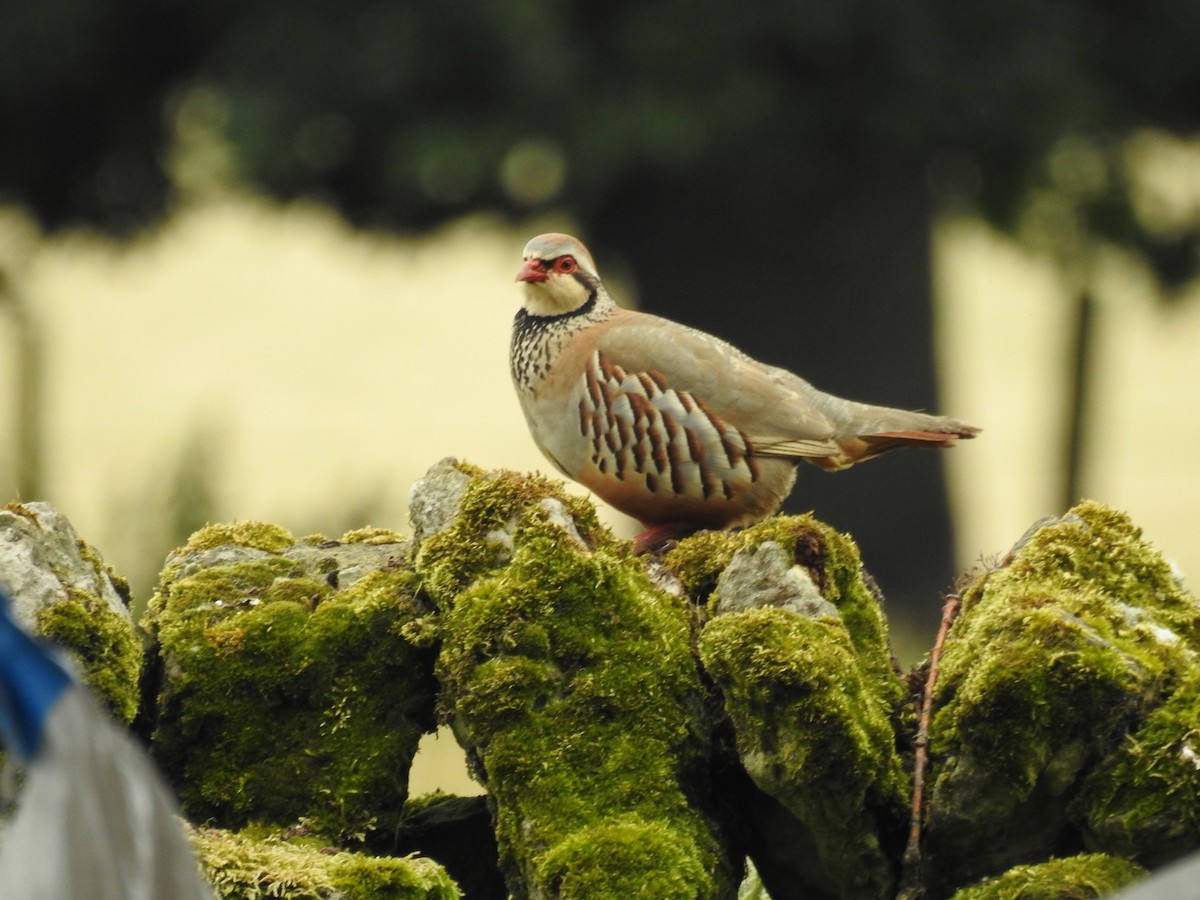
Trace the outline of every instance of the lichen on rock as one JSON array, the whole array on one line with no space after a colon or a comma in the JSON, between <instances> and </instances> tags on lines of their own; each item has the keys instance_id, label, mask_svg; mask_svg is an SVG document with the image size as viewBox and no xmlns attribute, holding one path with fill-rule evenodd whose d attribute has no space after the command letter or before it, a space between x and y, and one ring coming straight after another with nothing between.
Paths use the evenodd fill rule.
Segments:
<instances>
[{"instance_id":1,"label":"lichen on rock","mask_svg":"<svg viewBox=\"0 0 1200 900\"><path fill-rule=\"evenodd\" d=\"M501 866L513 896L601 899L635 895L686 898L729 897L737 881L714 819L706 812L708 743L703 687L691 649L691 615L684 600L654 589L637 561L599 526L591 505L568 496L545 478L460 468L469 478L452 518L427 532L416 566L442 613L444 638L437 668L445 711L493 801Z\"/></svg>"},{"instance_id":2,"label":"lichen on rock","mask_svg":"<svg viewBox=\"0 0 1200 900\"><path fill-rule=\"evenodd\" d=\"M332 841L354 842L390 833L399 820L407 792L408 768L421 734L433 725L432 650L415 647L404 635L405 627L427 611L418 596L418 578L408 565L410 547L379 532L353 533L349 541L297 540L279 526L245 523L207 527L168 558L144 623L158 645L163 670L152 747L191 816L236 828L255 820L283 825L306 816Z\"/></svg>"},{"instance_id":3,"label":"lichen on rock","mask_svg":"<svg viewBox=\"0 0 1200 900\"><path fill-rule=\"evenodd\" d=\"M962 592L963 609L945 644L930 736L934 778L926 826L926 865L932 884L945 888L1004 871L1011 865L1087 848L1115 852L1152 865L1200 844L1199 770L1185 760L1189 740L1195 744L1200 606L1177 582L1166 563L1123 514L1090 501L1032 530L997 568L983 573Z\"/></svg>"}]
</instances>

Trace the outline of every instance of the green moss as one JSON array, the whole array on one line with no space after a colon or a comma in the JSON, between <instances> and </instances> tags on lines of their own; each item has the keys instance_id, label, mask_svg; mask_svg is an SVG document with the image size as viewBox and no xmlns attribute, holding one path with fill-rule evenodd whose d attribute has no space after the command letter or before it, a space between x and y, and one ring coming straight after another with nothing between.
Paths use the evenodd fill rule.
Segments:
<instances>
[{"instance_id":1,"label":"green moss","mask_svg":"<svg viewBox=\"0 0 1200 900\"><path fill-rule=\"evenodd\" d=\"M153 749L191 816L238 828L253 820L284 823L306 816L335 841L353 841L388 832L399 821L406 796L408 767L422 732L432 726L432 650L415 648L403 635L405 627L427 611L417 596L418 581L411 569L396 567L368 572L345 589L335 590L321 571L328 560L309 554L307 563L283 556L262 556L260 547L241 553L178 552L166 570L148 614L148 627L158 637L166 670ZM220 526L209 526L202 534L215 535ZM208 545L208 537L188 544Z\"/></svg>"},{"instance_id":2,"label":"green moss","mask_svg":"<svg viewBox=\"0 0 1200 900\"><path fill-rule=\"evenodd\" d=\"M1103 854L1086 854L1037 864L1017 866L1000 875L954 893L952 900L1091 900L1109 895L1145 876L1145 870L1127 860Z\"/></svg>"},{"instance_id":3,"label":"green moss","mask_svg":"<svg viewBox=\"0 0 1200 900\"><path fill-rule=\"evenodd\" d=\"M711 821L696 809L709 785L703 775L707 753L701 681L690 651L690 614L685 602L653 590L636 560L615 551L589 507L564 497L560 488L543 480L508 474L474 477L454 526L423 544L417 567L443 608L444 639L438 665L444 706L494 800L501 865L513 893L594 898L640 896L718 897L729 891L733 876ZM574 517L585 540L604 548L592 552L578 542L544 501L559 501Z\"/></svg>"},{"instance_id":4,"label":"green moss","mask_svg":"<svg viewBox=\"0 0 1200 900\"><path fill-rule=\"evenodd\" d=\"M398 858L374 857L327 848L311 841L290 840L281 835L237 834L215 829L206 829L194 834L193 841L205 873L223 900L257 900L266 896L285 900L327 900L334 897L356 900L451 900L462 895L440 865L431 860L414 857Z\"/></svg>"},{"instance_id":5,"label":"green moss","mask_svg":"<svg viewBox=\"0 0 1200 900\"><path fill-rule=\"evenodd\" d=\"M889 704L874 691L842 623L828 618L812 619L789 610L767 607L718 616L708 623L700 637L700 658L720 689L736 735L738 755L757 786L777 799L809 832L818 852L810 867L822 871L841 897L891 897L897 872L888 846L905 821L908 796L907 773L896 749Z\"/></svg>"},{"instance_id":6,"label":"green moss","mask_svg":"<svg viewBox=\"0 0 1200 900\"><path fill-rule=\"evenodd\" d=\"M447 801L457 799L455 795L439 789L428 792L417 796L409 797L404 808L404 818L410 818Z\"/></svg>"},{"instance_id":7,"label":"green moss","mask_svg":"<svg viewBox=\"0 0 1200 900\"><path fill-rule=\"evenodd\" d=\"M365 527L347 532L340 538L340 542L346 544L360 543L369 544L399 544L404 542L405 538L398 533L390 529L374 527Z\"/></svg>"},{"instance_id":8,"label":"green moss","mask_svg":"<svg viewBox=\"0 0 1200 900\"><path fill-rule=\"evenodd\" d=\"M905 700L905 690L894 668L888 642L886 619L880 604L865 582L858 549L851 539L810 516L777 516L739 532L706 532L682 540L666 558L667 565L680 578L688 595L697 603L709 604L714 600L718 579L738 551L771 541L780 545L798 564L806 569L823 597L836 607L851 641L860 667L871 679L873 691L887 704L897 708Z\"/></svg>"},{"instance_id":9,"label":"green moss","mask_svg":"<svg viewBox=\"0 0 1200 900\"><path fill-rule=\"evenodd\" d=\"M680 580L686 593L700 605L705 605L716 588L719 575L730 563L735 552L746 545L745 531L702 531L680 540L674 548L668 552L665 558L666 565Z\"/></svg>"},{"instance_id":10,"label":"green moss","mask_svg":"<svg viewBox=\"0 0 1200 900\"><path fill-rule=\"evenodd\" d=\"M100 575L108 580L127 609L130 605L132 593L128 580L116 572L114 568L105 561L94 547L86 541L79 539L76 544L77 549L82 559L90 563Z\"/></svg>"},{"instance_id":11,"label":"green moss","mask_svg":"<svg viewBox=\"0 0 1200 900\"><path fill-rule=\"evenodd\" d=\"M1054 602L1038 607L1047 594L1038 590L1034 597L1011 590L1007 595L1014 605L991 616L988 625L969 637L966 628L946 653L940 692L947 699L935 717L934 733L950 746L961 745L987 757L990 776L1001 790L1028 792L1042 776L1051 758L1072 742L1084 742L1089 752L1097 752L1114 738L1117 727L1141 705L1148 673L1111 644L1099 638L1092 627ZM991 651L980 650L993 640Z\"/></svg>"},{"instance_id":12,"label":"green moss","mask_svg":"<svg viewBox=\"0 0 1200 900\"><path fill-rule=\"evenodd\" d=\"M280 557L270 557L231 562L209 568L201 568L183 577L176 577L177 563L165 569L158 589L149 602L143 627L165 644L174 643L179 637L179 629L192 629L201 623L216 623L255 608L277 579L301 577L305 571L299 562Z\"/></svg>"},{"instance_id":13,"label":"green moss","mask_svg":"<svg viewBox=\"0 0 1200 900\"><path fill-rule=\"evenodd\" d=\"M1071 809L1073 816L1085 823L1090 841L1109 852L1134 858L1148 866L1156 866L1175 859L1200 847L1200 671L1189 672L1162 705L1153 711L1136 731L1124 739L1116 751L1100 762L1083 783Z\"/></svg>"},{"instance_id":14,"label":"green moss","mask_svg":"<svg viewBox=\"0 0 1200 900\"><path fill-rule=\"evenodd\" d=\"M463 463L457 467L472 478L460 506L459 514L451 527L423 541L416 565L425 580L424 588L438 603L447 603L481 573L505 563L512 554L512 526L520 519L523 530L554 528L550 511L538 503L546 498L558 502L572 519L582 538L591 546L615 546L611 536L599 523L594 507L585 500L566 494L561 484L539 475L503 471L485 472Z\"/></svg>"},{"instance_id":15,"label":"green moss","mask_svg":"<svg viewBox=\"0 0 1200 900\"><path fill-rule=\"evenodd\" d=\"M293 603L313 611L320 603L328 599L334 592L327 580L307 576L276 578L270 585L261 599L265 603Z\"/></svg>"},{"instance_id":16,"label":"green moss","mask_svg":"<svg viewBox=\"0 0 1200 900\"><path fill-rule=\"evenodd\" d=\"M1064 588L1091 588L1124 607L1141 610L1146 617L1139 622L1127 622L1124 608L1118 621L1136 630L1146 630L1152 623L1169 629L1194 649L1200 649L1200 607L1171 573L1170 566L1156 549L1145 540L1141 529L1135 526L1126 514L1101 504L1088 501L1078 505L1062 520L1041 529L1003 570L1004 577L1017 581L1049 575Z\"/></svg>"},{"instance_id":17,"label":"green moss","mask_svg":"<svg viewBox=\"0 0 1200 900\"><path fill-rule=\"evenodd\" d=\"M131 723L139 707L138 684L142 660L141 641L128 617L113 610L107 602L91 594L67 587L67 598L44 608L37 615L37 632L43 636L66 646L77 655L86 682L118 718Z\"/></svg>"},{"instance_id":18,"label":"green moss","mask_svg":"<svg viewBox=\"0 0 1200 900\"><path fill-rule=\"evenodd\" d=\"M667 899L691 900L699 894L698 886L706 883L708 878L693 847L679 844L680 835L660 822L645 822L635 818L608 822L574 832L546 853L542 865L550 894L563 900L593 900L599 898L653 897Z\"/></svg>"},{"instance_id":19,"label":"green moss","mask_svg":"<svg viewBox=\"0 0 1200 900\"><path fill-rule=\"evenodd\" d=\"M237 546L256 549L269 553L280 553L297 542L289 531L277 525L253 521L225 524L211 524L195 532L190 538L183 552L193 552L225 546Z\"/></svg>"},{"instance_id":20,"label":"green moss","mask_svg":"<svg viewBox=\"0 0 1200 900\"><path fill-rule=\"evenodd\" d=\"M998 568L982 575L962 593L963 610L946 643L936 689L931 741L934 776L926 861L936 880L951 884L1003 869L1018 859L1034 858L1075 837L1086 802L1074 799L1085 782L1098 810L1114 793L1100 786L1106 766L1095 765L1122 746L1128 732L1153 713L1196 668L1194 642L1200 607L1182 590L1159 555L1124 515L1095 503L1083 503L1066 516L1036 531ZM1188 838L1196 843L1194 819Z\"/></svg>"}]
</instances>

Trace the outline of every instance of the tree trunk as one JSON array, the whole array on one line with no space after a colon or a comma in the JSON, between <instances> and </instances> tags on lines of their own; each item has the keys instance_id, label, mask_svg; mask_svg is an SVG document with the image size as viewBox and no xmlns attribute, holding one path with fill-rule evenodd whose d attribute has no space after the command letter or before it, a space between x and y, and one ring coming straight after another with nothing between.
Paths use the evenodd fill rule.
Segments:
<instances>
[{"instance_id":1,"label":"tree trunk","mask_svg":"<svg viewBox=\"0 0 1200 900\"><path fill-rule=\"evenodd\" d=\"M43 495L42 396L42 342L37 320L22 296L12 284L5 271L0 268L0 309L7 308L13 324L13 346L15 395L14 462L12 483L3 486L21 500L38 500Z\"/></svg>"}]
</instances>

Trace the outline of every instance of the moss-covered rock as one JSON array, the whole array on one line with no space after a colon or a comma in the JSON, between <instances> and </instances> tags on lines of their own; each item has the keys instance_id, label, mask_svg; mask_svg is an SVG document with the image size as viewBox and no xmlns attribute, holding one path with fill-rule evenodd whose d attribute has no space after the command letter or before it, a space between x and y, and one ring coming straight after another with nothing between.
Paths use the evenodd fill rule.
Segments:
<instances>
[{"instance_id":1,"label":"moss-covered rock","mask_svg":"<svg viewBox=\"0 0 1200 900\"><path fill-rule=\"evenodd\" d=\"M429 834L417 819L454 804L467 856L493 853L487 830L494 824L506 884L514 896L732 898L747 849L776 897L891 897L900 865L909 790L905 751L917 732L908 696L890 658L882 607L850 540L809 517L779 517L737 533L705 533L684 540L663 560L635 559L599 525L592 507L544 478L480 470L446 459L413 489L414 543L382 529L360 529L332 542L253 522L208 526L168 559L145 621L156 651L153 749L195 820L243 831L204 830L196 840L208 870L225 897L452 897L457 891L444 870L428 860L359 856L345 847L387 852L400 837ZM1200 845L1200 607L1124 514L1090 502L1031 530L1004 560L963 588L962 611L945 644L934 693L921 854L905 857L905 886L930 899L1097 897ZM124 584L49 506L25 503L0 510L0 577L10 581L21 621L73 648L94 688L127 720L134 714L140 641L128 618ZM420 734L434 723L434 691L489 796L404 809L408 768Z\"/></svg>"},{"instance_id":2,"label":"moss-covered rock","mask_svg":"<svg viewBox=\"0 0 1200 900\"><path fill-rule=\"evenodd\" d=\"M62 646L78 661L85 682L119 719L132 722L138 708L138 683L143 657L142 643L128 610L130 596L128 583L103 561L96 549L80 538L67 518L46 502L12 503L0 508L0 579L12 594L16 617L34 632Z\"/></svg>"},{"instance_id":3,"label":"moss-covered rock","mask_svg":"<svg viewBox=\"0 0 1200 900\"><path fill-rule=\"evenodd\" d=\"M823 599L835 608L863 673L872 683L871 690L885 705L896 710L905 702L907 692L892 660L886 620L881 601L864 571L858 550L852 539L809 515L775 517L739 532L704 532L682 540L666 557L667 566L680 577L684 591L697 602L707 606L710 614L717 611L722 599L719 587L722 576L738 554L758 553L766 545L776 545L792 566L801 570Z\"/></svg>"},{"instance_id":4,"label":"moss-covered rock","mask_svg":"<svg viewBox=\"0 0 1200 900\"><path fill-rule=\"evenodd\" d=\"M43 609L37 615L35 633L70 649L80 663L86 683L117 717L127 723L133 720L138 710L138 685L144 649L129 616L114 612L109 605L92 594L68 587L66 598Z\"/></svg>"},{"instance_id":5,"label":"moss-covered rock","mask_svg":"<svg viewBox=\"0 0 1200 900\"><path fill-rule=\"evenodd\" d=\"M221 900L257 900L268 897L284 900L452 900L461 896L453 881L436 862L418 857L382 858L347 852L314 839L291 833L270 833L255 829L239 834L208 827L193 834L192 839L205 874L216 889Z\"/></svg>"},{"instance_id":6,"label":"moss-covered rock","mask_svg":"<svg viewBox=\"0 0 1200 900\"><path fill-rule=\"evenodd\" d=\"M1083 503L1061 518L1034 528L998 567L981 575L962 594L963 609L947 640L936 690L931 742L934 778L926 824L926 866L934 887L944 891L1017 864L1089 847L1129 854L1152 863L1200 844L1196 798L1200 772L1186 761L1186 747L1196 745L1195 694L1200 608L1126 516L1096 503Z\"/></svg>"},{"instance_id":7,"label":"moss-covered rock","mask_svg":"<svg viewBox=\"0 0 1200 900\"><path fill-rule=\"evenodd\" d=\"M691 651L690 612L683 600L652 588L640 565L598 525L591 505L564 495L560 487L539 477L458 469L470 476L452 518L439 530L426 525L417 568L442 610L443 645L438 663L446 712L494 804L501 865L513 896L580 898L715 898L731 896L737 881L707 807L709 746L700 676Z\"/></svg>"},{"instance_id":8,"label":"moss-covered rock","mask_svg":"<svg viewBox=\"0 0 1200 900\"><path fill-rule=\"evenodd\" d=\"M721 690L733 726L739 759L756 785L788 811L790 824L771 809L775 842L785 828L789 832L786 860L757 858L765 882L773 871L806 888L805 897L891 897L897 879L899 842L907 816L908 780L894 730L906 692L889 659L884 622L877 601L864 582L856 549L849 540L808 517L778 518L733 536L706 535L681 542L669 560L682 568L693 590L705 591L714 581L704 571L719 564L724 572L715 582L710 607L715 614L702 631L698 649L705 668Z\"/></svg>"},{"instance_id":9,"label":"moss-covered rock","mask_svg":"<svg viewBox=\"0 0 1200 900\"><path fill-rule=\"evenodd\" d=\"M1200 670L1182 674L1163 702L1085 777L1068 811L1071 820L1082 823L1086 844L1135 859L1149 867L1159 866L1200 848Z\"/></svg>"},{"instance_id":10,"label":"moss-covered rock","mask_svg":"<svg viewBox=\"0 0 1200 900\"><path fill-rule=\"evenodd\" d=\"M237 828L254 821L284 824L306 816L332 840L346 841L388 834L398 823L407 792L408 769L422 732L433 726L433 651L416 647L403 635L407 626L428 612L418 597L418 578L408 566L409 547L377 531L353 533L345 543L315 539L298 542L277 526L245 523L235 526L208 526L168 559L144 623L157 642L164 665L152 748L191 817Z\"/></svg>"},{"instance_id":11,"label":"moss-covered rock","mask_svg":"<svg viewBox=\"0 0 1200 900\"><path fill-rule=\"evenodd\" d=\"M443 460L414 488L412 504L428 511L429 519L414 520L414 533L423 536L419 544L417 565L426 591L441 604L450 605L458 594L478 577L509 562L515 550L518 527L530 524L519 520L536 514L539 524L552 526L551 539L566 538L582 547L595 546L615 552L619 545L598 522L594 506L582 498L567 496L560 483L537 475L499 471L489 472L451 460ZM441 502L431 502L424 499L431 494Z\"/></svg>"},{"instance_id":12,"label":"moss-covered rock","mask_svg":"<svg viewBox=\"0 0 1200 900\"><path fill-rule=\"evenodd\" d=\"M1039 864L1016 866L1001 875L963 889L953 894L953 900L1093 900L1107 896L1145 876L1145 870L1128 860L1104 854L1082 854L1077 856L1050 860Z\"/></svg>"}]
</instances>

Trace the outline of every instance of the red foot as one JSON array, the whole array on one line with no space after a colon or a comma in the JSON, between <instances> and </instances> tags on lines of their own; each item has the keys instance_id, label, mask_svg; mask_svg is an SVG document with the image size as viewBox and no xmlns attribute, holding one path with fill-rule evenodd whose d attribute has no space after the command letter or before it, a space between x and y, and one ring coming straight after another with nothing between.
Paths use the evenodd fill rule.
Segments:
<instances>
[{"instance_id":1,"label":"red foot","mask_svg":"<svg viewBox=\"0 0 1200 900\"><path fill-rule=\"evenodd\" d=\"M668 549L666 545L673 543L700 530L697 526L687 523L666 523L652 526L633 537L632 548L635 555L662 551Z\"/></svg>"}]
</instances>

